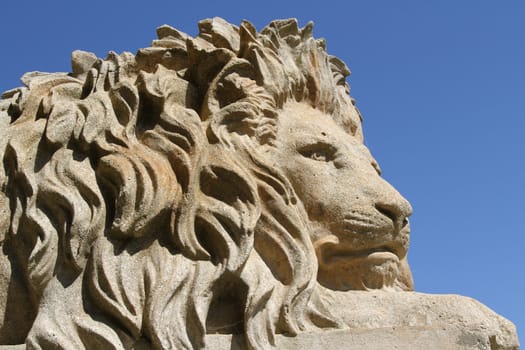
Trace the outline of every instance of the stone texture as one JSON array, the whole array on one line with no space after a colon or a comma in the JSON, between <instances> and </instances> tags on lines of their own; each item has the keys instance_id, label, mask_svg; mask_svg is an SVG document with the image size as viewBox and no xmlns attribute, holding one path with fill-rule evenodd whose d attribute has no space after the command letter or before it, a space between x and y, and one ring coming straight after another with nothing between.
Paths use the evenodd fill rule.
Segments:
<instances>
[{"instance_id":1,"label":"stone texture","mask_svg":"<svg viewBox=\"0 0 525 350\"><path fill-rule=\"evenodd\" d=\"M456 295L432 295L413 292L393 293L386 293L379 291L359 292L361 291L339 292L324 290L322 293L328 307L339 316L346 329L317 331L300 334L296 337L276 336L276 349L363 349L372 350L395 349L412 350L429 349L452 350L460 349L493 350L513 350L519 348L514 325L507 320L473 299ZM207 340L208 349L245 349L244 338L240 335L210 335Z\"/></svg>"},{"instance_id":2,"label":"stone texture","mask_svg":"<svg viewBox=\"0 0 525 350\"><path fill-rule=\"evenodd\" d=\"M348 69L342 61L326 53L324 41L313 39L311 23L300 29L294 19L274 21L258 33L248 21L238 27L216 18L199 22L200 33L195 39L165 24L157 30L158 40L136 54L110 52L104 60L79 50L72 54L72 73L29 72L22 77L23 87L4 92L0 101L0 212L0 316L0 345L18 344L29 349L172 349L231 348L248 349L293 348L378 348L390 345L400 348L517 349L514 326L478 303L464 297L415 295L408 261L410 204L380 176L380 167L363 143L361 116L349 94Z\"/></svg>"},{"instance_id":3,"label":"stone texture","mask_svg":"<svg viewBox=\"0 0 525 350\"><path fill-rule=\"evenodd\" d=\"M460 328L450 328L446 326L433 328L421 327L399 327L368 329L336 330L326 330L322 332L314 332L302 333L295 337L277 336L275 348L291 350L316 349L375 350L393 349L406 350L436 349L443 350L482 350L515 349L515 347L509 348L493 347L484 333L476 333ZM210 336L208 340L208 348L219 350L241 350L246 348L242 338L229 336Z\"/></svg>"}]
</instances>

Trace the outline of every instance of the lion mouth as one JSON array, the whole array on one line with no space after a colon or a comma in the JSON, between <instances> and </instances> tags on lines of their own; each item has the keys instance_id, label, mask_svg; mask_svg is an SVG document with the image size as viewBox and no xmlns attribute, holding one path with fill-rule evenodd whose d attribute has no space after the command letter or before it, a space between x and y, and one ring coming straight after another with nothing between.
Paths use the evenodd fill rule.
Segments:
<instances>
[{"instance_id":1,"label":"lion mouth","mask_svg":"<svg viewBox=\"0 0 525 350\"><path fill-rule=\"evenodd\" d=\"M344 247L334 247L329 245L327 246L323 246L319 251L322 262L327 265L336 264L343 262L356 262L361 260L365 260L370 263L376 262L379 264L389 260L398 263L400 259L398 255L390 248L386 247L382 247L360 250L344 249Z\"/></svg>"},{"instance_id":2,"label":"lion mouth","mask_svg":"<svg viewBox=\"0 0 525 350\"><path fill-rule=\"evenodd\" d=\"M398 263L403 256L404 249L402 244L398 242L389 242L373 247L368 247L360 249L356 249L355 245L341 243L336 236L326 237L315 242L315 248L320 264L327 265L346 263L354 263L365 262L372 264L381 264L387 261Z\"/></svg>"}]
</instances>

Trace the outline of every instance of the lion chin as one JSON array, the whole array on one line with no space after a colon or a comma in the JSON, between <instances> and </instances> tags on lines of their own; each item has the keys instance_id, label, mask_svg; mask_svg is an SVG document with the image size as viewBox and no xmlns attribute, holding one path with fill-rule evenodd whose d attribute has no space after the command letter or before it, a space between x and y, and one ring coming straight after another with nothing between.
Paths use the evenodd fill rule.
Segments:
<instances>
[{"instance_id":1,"label":"lion chin","mask_svg":"<svg viewBox=\"0 0 525 350\"><path fill-rule=\"evenodd\" d=\"M412 290L411 284L411 280L404 280L404 276L402 273L402 264L396 256L388 252L373 252L357 257L341 257L333 258L330 264L320 266L318 276L318 280L321 285L330 289L343 291L354 290L376 290L380 289L385 290Z\"/></svg>"},{"instance_id":2,"label":"lion chin","mask_svg":"<svg viewBox=\"0 0 525 350\"><path fill-rule=\"evenodd\" d=\"M312 38L312 24L299 28L295 20L276 20L259 32L248 21L236 26L217 18L201 21L199 35L194 38L166 25L158 29L159 40L136 54L111 52L105 60L81 51L73 52L73 73L30 73L23 77L25 87L5 92L0 103L0 150L3 162L0 175L0 210L5 213L0 224L1 261L0 310L13 310L23 302L27 309L13 318L5 317L1 329L16 330L8 334L0 333L0 343L26 343L29 349L128 349L139 348L158 349L203 349L208 333L243 333L248 350L273 348L275 334L293 335L316 328L337 327L340 323L318 295L322 287L333 290L411 290L413 286L407 259L411 205L380 176L380 168L363 142L360 114L349 95L348 68L341 60L326 53L324 41Z\"/></svg>"},{"instance_id":3,"label":"lion chin","mask_svg":"<svg viewBox=\"0 0 525 350\"><path fill-rule=\"evenodd\" d=\"M397 252L385 246L381 247L358 250L342 246L335 235L328 235L314 242L317 257L319 264L318 281L323 287L334 290L346 291L351 290L374 290L409 291L413 290L413 281L406 257L400 259Z\"/></svg>"}]
</instances>

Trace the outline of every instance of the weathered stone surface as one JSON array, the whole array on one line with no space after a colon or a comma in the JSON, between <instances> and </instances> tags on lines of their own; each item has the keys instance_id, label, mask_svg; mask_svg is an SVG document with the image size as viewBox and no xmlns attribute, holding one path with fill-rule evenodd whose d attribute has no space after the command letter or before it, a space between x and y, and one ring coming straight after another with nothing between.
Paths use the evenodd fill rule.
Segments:
<instances>
[{"instance_id":1,"label":"weathered stone surface","mask_svg":"<svg viewBox=\"0 0 525 350\"><path fill-rule=\"evenodd\" d=\"M447 324L440 327L407 327L401 326L384 328L340 330L330 330L302 333L293 338L280 335L276 336L276 348L290 350L316 349L375 350L393 349L404 350L436 349L443 350L481 350L516 349L516 347L507 348L496 346L492 346L485 332L473 332L465 328L448 327ZM246 348L241 336L221 335L221 336L208 336L208 349L221 350L241 350Z\"/></svg>"},{"instance_id":2,"label":"weathered stone surface","mask_svg":"<svg viewBox=\"0 0 525 350\"><path fill-rule=\"evenodd\" d=\"M342 61L326 53L324 41L313 39L311 23L300 29L295 20L276 20L259 32L247 21L238 27L216 18L199 23L200 34L195 39L167 25L158 28L159 39L135 55L110 53L104 60L82 51L73 52L72 73L27 73L22 79L24 87L3 93L0 102L0 212L0 316L0 344L25 343L28 349L177 349L228 348L232 333L242 349L297 348L343 348L394 344L400 348L445 348L515 349L518 342L512 325L468 298L412 295L413 283L408 261L410 204L380 176L380 169L363 142L360 114L349 95L348 69Z\"/></svg>"},{"instance_id":3,"label":"weathered stone surface","mask_svg":"<svg viewBox=\"0 0 525 350\"><path fill-rule=\"evenodd\" d=\"M71 63L72 67L72 75L77 76L81 76L87 73L93 66L98 59L95 54L79 50L77 50L72 53Z\"/></svg>"},{"instance_id":4,"label":"weathered stone surface","mask_svg":"<svg viewBox=\"0 0 525 350\"><path fill-rule=\"evenodd\" d=\"M456 295L432 295L413 292L393 293L384 293L380 291L361 292L357 291L343 292L334 292L325 289L322 293L328 307L340 318L347 329L318 331L303 333L296 337L276 336L276 347L280 349L391 349L411 349L415 350L426 349L454 350L458 349L495 350L513 350L519 348L514 325L473 299ZM212 335L207 338L207 344L210 349L245 349L243 336Z\"/></svg>"}]
</instances>

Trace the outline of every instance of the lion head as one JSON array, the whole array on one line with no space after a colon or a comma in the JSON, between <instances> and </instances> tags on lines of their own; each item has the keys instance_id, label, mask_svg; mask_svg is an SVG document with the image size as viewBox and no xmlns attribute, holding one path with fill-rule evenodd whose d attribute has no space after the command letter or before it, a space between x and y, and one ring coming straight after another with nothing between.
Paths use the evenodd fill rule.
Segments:
<instances>
[{"instance_id":1,"label":"lion head","mask_svg":"<svg viewBox=\"0 0 525 350\"><path fill-rule=\"evenodd\" d=\"M0 105L1 119L6 126L2 143L3 155L2 193L8 217L2 223L5 266L10 266L11 285L5 287L21 290L17 298L27 295L29 312L18 328L30 347L126 349L143 344L155 349L203 348L206 333L244 333L248 348L271 348L275 333L295 334L313 327L335 327L339 323L323 305L319 290L413 289L407 261L410 204L380 177L379 167L363 143L360 117L344 79L350 72L342 61L326 54L324 41L312 38L312 24L299 29L296 20L273 21L259 33L248 21L237 27L217 18L199 22L200 33L195 39L169 26L161 26L154 44L135 55L110 53L104 61L84 52L73 53L73 74L30 73L23 78L26 87L5 92ZM3 305L7 311L15 298L8 292Z\"/></svg>"}]
</instances>

